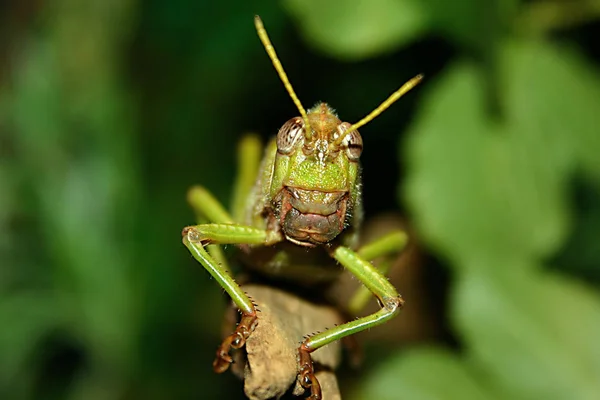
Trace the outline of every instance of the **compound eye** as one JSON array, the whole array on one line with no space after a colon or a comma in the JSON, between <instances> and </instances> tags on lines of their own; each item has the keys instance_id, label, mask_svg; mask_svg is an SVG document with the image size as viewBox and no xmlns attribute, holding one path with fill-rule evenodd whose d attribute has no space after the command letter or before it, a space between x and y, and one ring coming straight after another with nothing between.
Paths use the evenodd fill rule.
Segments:
<instances>
[{"instance_id":1,"label":"compound eye","mask_svg":"<svg viewBox=\"0 0 600 400\"><path fill-rule=\"evenodd\" d=\"M303 119L299 117L295 117L287 121L280 129L277 135L276 143L278 151L283 154L289 154L292 150L299 139L304 136L304 123Z\"/></svg>"},{"instance_id":2,"label":"compound eye","mask_svg":"<svg viewBox=\"0 0 600 400\"><path fill-rule=\"evenodd\" d=\"M363 145L362 138L358 130L351 131L350 133L345 133L352 125L346 122L339 126L340 135L344 135L344 138L342 142L342 147L346 149L346 152L349 159L353 161L357 161L359 159L363 149Z\"/></svg>"}]
</instances>

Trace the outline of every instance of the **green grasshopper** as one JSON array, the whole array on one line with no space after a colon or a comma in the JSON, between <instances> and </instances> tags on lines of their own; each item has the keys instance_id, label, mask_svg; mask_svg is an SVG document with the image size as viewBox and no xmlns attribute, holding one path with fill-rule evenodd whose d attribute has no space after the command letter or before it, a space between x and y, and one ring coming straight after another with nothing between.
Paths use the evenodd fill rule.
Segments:
<instances>
[{"instance_id":1,"label":"green grasshopper","mask_svg":"<svg viewBox=\"0 0 600 400\"><path fill-rule=\"evenodd\" d=\"M341 121L327 103L320 103L306 112L294 91L272 45L260 18L255 16L255 28L279 76L301 115L286 122L267 146L263 160L259 163L261 150L257 139L251 135L243 140L240 153L241 176L235 185L232 215L204 188L197 186L188 191L188 199L202 224L184 228L182 233L185 246L230 296L241 313L240 321L233 333L224 339L217 352L213 367L219 373L226 371L232 362L229 350L242 348L259 322L256 306L228 272L228 264L219 245L238 244L247 266L271 278L310 284L329 282L336 278L342 270L340 264L357 278L378 300L381 308L376 312L305 338L298 348L298 378L301 385L311 393L309 399L321 399L321 388L315 376L311 353L321 347L345 337L381 324L398 314L404 301L382 272L372 265L371 260L400 251L407 241L404 232L392 232L357 250L359 228L363 219L359 160L363 147L358 129L372 120L421 81L422 74L412 78L373 111L355 124ZM358 309L366 302L364 293L358 292L351 308Z\"/></svg>"}]
</instances>

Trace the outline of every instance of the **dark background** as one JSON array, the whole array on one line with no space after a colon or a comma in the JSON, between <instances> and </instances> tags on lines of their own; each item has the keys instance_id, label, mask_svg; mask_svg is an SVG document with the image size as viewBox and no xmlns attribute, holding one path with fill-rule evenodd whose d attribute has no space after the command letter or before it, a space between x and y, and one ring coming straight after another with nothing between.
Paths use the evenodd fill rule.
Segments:
<instances>
[{"instance_id":1,"label":"dark background","mask_svg":"<svg viewBox=\"0 0 600 400\"><path fill-rule=\"evenodd\" d=\"M343 121L357 122L411 76L424 72L427 80L361 131L364 142L364 195L367 218L385 212L399 213L412 233L414 248L402 271L391 274L408 300L404 321L363 334L367 358L362 370L341 372L341 390L348 398L409 399L500 398L590 399L600 392L600 246L600 149L599 2L591 0L487 1L398 0L245 2L93 0L0 1L0 399L161 399L242 398L242 385L230 375L216 376L211 368L225 306L221 290L181 246L180 228L194 222L184 196L189 185L202 183L227 205L235 170L235 145L244 132L256 132L266 139L296 112L256 35L252 16L260 14L299 97L306 108L323 99L337 109Z\"/></svg>"}]
</instances>

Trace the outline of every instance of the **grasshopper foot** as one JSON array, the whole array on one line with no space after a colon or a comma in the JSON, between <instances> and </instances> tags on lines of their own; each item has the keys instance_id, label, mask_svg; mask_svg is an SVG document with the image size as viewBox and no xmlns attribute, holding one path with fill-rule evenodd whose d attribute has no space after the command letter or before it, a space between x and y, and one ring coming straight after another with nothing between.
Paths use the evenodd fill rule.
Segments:
<instances>
[{"instance_id":1,"label":"grasshopper foot","mask_svg":"<svg viewBox=\"0 0 600 400\"><path fill-rule=\"evenodd\" d=\"M228 369L233 360L229 353L231 349L239 349L243 347L257 324L257 318L256 313L243 313L241 320L232 334L225 338L217 350L215 359L213 362L213 368L216 373L223 373Z\"/></svg>"},{"instance_id":2,"label":"grasshopper foot","mask_svg":"<svg viewBox=\"0 0 600 400\"><path fill-rule=\"evenodd\" d=\"M302 344L299 349L299 372L298 374L301 386L311 390L311 395L306 399L311 400L321 400L322 398L321 387L315 375L313 363L309 350L305 348L304 344Z\"/></svg>"}]
</instances>

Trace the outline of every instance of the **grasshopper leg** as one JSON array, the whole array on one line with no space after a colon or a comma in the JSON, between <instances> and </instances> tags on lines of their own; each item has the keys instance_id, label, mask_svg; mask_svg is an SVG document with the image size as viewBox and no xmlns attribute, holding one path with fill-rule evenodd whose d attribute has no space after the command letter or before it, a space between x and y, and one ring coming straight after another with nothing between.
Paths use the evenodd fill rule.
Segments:
<instances>
[{"instance_id":1,"label":"grasshopper leg","mask_svg":"<svg viewBox=\"0 0 600 400\"><path fill-rule=\"evenodd\" d=\"M337 340L384 323L399 313L404 301L387 279L381 272L357 253L347 247L339 246L333 250L332 256L361 281L372 294L376 296L382 309L375 313L335 327L309 337L302 342L298 350L299 362L299 376L300 384L305 388L311 390L310 400L321 400L321 392L319 383L314 374L314 369L310 354L317 349Z\"/></svg>"},{"instance_id":2,"label":"grasshopper leg","mask_svg":"<svg viewBox=\"0 0 600 400\"><path fill-rule=\"evenodd\" d=\"M213 363L214 370L219 373L226 371L233 360L229 354L230 350L242 348L257 324L256 308L252 301L241 289L228 272L229 267L218 240L208 237L204 238L209 244L202 243L202 233L196 231L196 227L188 227L183 230L184 243L193 255L209 272L230 295L242 314L241 319L234 332L225 338L217 350L216 357ZM260 141L256 135L246 135L240 144L238 151L238 178L234 189L235 193L233 207L234 218L227 211L208 190L201 186L193 186L188 192L187 199L195 213L199 226L226 224L233 224L234 220L240 220L245 208L245 202L254 180L260 159Z\"/></svg>"},{"instance_id":3,"label":"grasshopper leg","mask_svg":"<svg viewBox=\"0 0 600 400\"><path fill-rule=\"evenodd\" d=\"M383 275L387 275L393 262L392 256L399 254L406 247L408 240L408 236L403 230L395 230L370 242L359 248L357 252L360 257L371 262L375 259L381 257L385 257L378 265L378 269ZM352 297L348 304L347 310L353 315L359 314L367 304L372 295L369 289L364 286L360 286Z\"/></svg>"},{"instance_id":4,"label":"grasshopper leg","mask_svg":"<svg viewBox=\"0 0 600 400\"><path fill-rule=\"evenodd\" d=\"M241 320L233 333L226 338L218 349L213 367L216 372L221 373L227 370L232 361L229 351L233 348L237 349L242 348L257 324L257 314L256 307L252 301L236 282L223 265L217 262L204 247L210 244L263 244L269 240L275 240L276 236L265 230L241 225L225 223L211 223L185 227L182 233L184 245L188 248L193 256L212 276L228 294L242 313Z\"/></svg>"}]
</instances>

